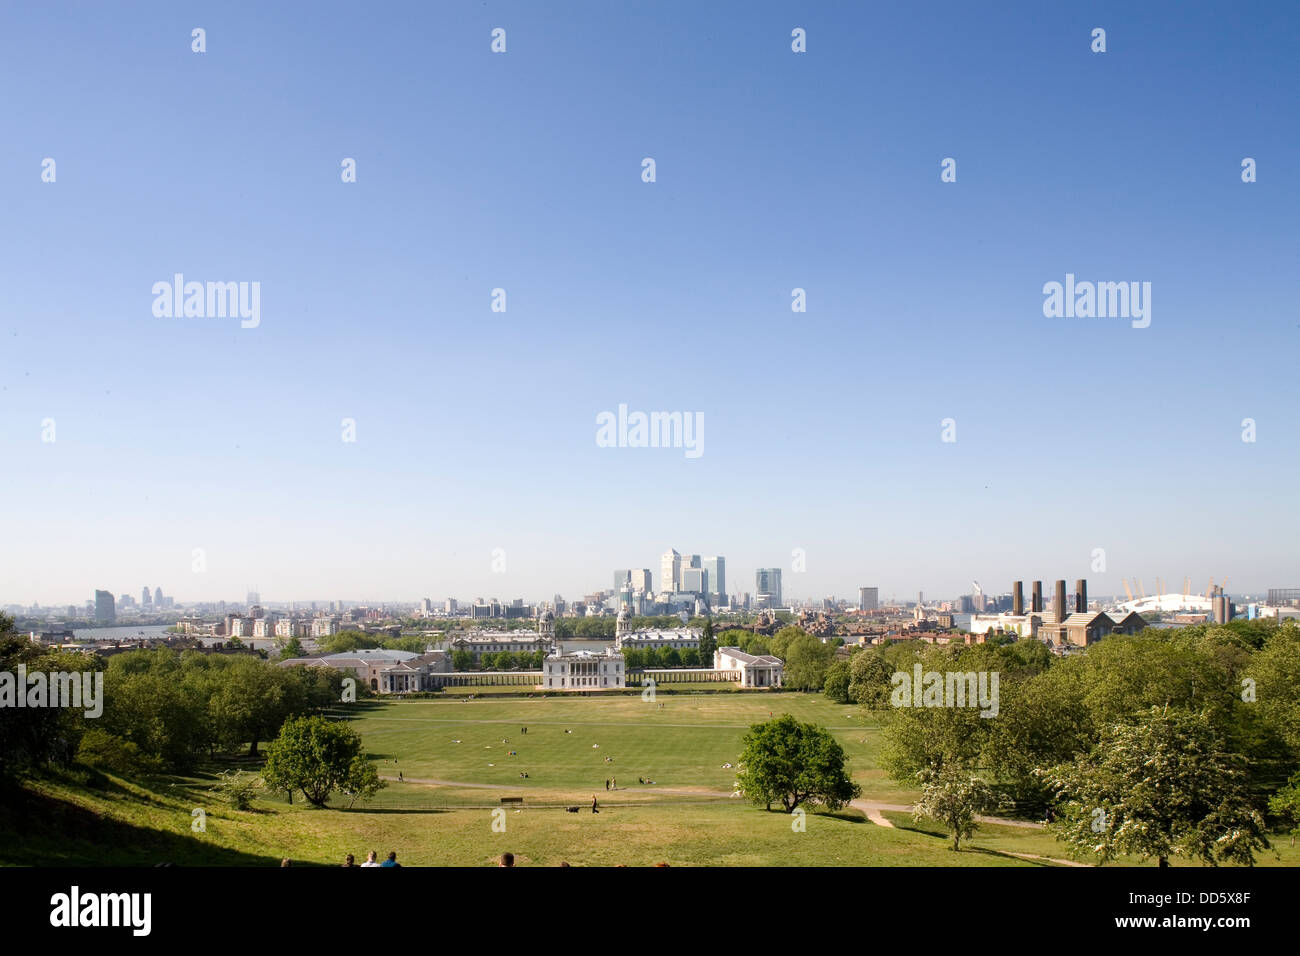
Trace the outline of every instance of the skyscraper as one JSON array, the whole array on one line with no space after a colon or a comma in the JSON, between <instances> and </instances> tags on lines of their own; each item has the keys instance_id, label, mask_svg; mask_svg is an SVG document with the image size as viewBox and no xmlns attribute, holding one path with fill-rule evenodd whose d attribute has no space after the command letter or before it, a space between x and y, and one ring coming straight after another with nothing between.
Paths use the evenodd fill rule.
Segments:
<instances>
[{"instance_id":1,"label":"skyscraper","mask_svg":"<svg viewBox=\"0 0 1300 956\"><path fill-rule=\"evenodd\" d=\"M703 567L707 574L708 586L710 594L710 604L716 608L726 603L725 556L713 556L703 559Z\"/></svg>"},{"instance_id":2,"label":"skyscraper","mask_svg":"<svg viewBox=\"0 0 1300 956\"><path fill-rule=\"evenodd\" d=\"M871 611L878 609L878 588L874 587L859 587L859 611Z\"/></svg>"},{"instance_id":3,"label":"skyscraper","mask_svg":"<svg viewBox=\"0 0 1300 956\"><path fill-rule=\"evenodd\" d=\"M647 594L653 591L653 585L651 573L649 569L631 569L629 572L629 581L634 591L639 590Z\"/></svg>"},{"instance_id":4,"label":"skyscraper","mask_svg":"<svg viewBox=\"0 0 1300 956\"><path fill-rule=\"evenodd\" d=\"M616 570L613 573L613 591L616 596L629 584L632 572L628 569Z\"/></svg>"},{"instance_id":5,"label":"skyscraper","mask_svg":"<svg viewBox=\"0 0 1300 956\"><path fill-rule=\"evenodd\" d=\"M767 568L756 570L756 591L755 600L761 607L781 607L782 601L781 568Z\"/></svg>"},{"instance_id":6,"label":"skyscraper","mask_svg":"<svg viewBox=\"0 0 1300 956\"><path fill-rule=\"evenodd\" d=\"M105 623L110 624L115 623L115 601L111 592L102 590L95 590L95 619L97 623Z\"/></svg>"},{"instance_id":7,"label":"skyscraper","mask_svg":"<svg viewBox=\"0 0 1300 956\"><path fill-rule=\"evenodd\" d=\"M707 571L701 567L682 567L680 574L680 584L679 591L707 597L710 590L710 585Z\"/></svg>"},{"instance_id":8,"label":"skyscraper","mask_svg":"<svg viewBox=\"0 0 1300 956\"><path fill-rule=\"evenodd\" d=\"M161 609L164 601L164 596L160 587L156 587L154 595L154 604Z\"/></svg>"},{"instance_id":9,"label":"skyscraper","mask_svg":"<svg viewBox=\"0 0 1300 956\"><path fill-rule=\"evenodd\" d=\"M677 592L680 581L680 572L682 564L682 556L676 550L671 549L661 557L661 574L659 592L664 593Z\"/></svg>"},{"instance_id":10,"label":"skyscraper","mask_svg":"<svg viewBox=\"0 0 1300 956\"><path fill-rule=\"evenodd\" d=\"M141 597L141 606L147 608L152 606L152 598L151 593L147 586L142 588Z\"/></svg>"}]
</instances>

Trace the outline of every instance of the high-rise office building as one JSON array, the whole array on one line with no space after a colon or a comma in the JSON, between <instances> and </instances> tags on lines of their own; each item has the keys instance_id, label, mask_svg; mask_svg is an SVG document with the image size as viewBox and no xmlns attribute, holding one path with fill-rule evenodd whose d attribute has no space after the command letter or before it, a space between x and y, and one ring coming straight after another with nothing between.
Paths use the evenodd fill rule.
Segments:
<instances>
[{"instance_id":1,"label":"high-rise office building","mask_svg":"<svg viewBox=\"0 0 1300 956\"><path fill-rule=\"evenodd\" d=\"M155 606L161 608L164 601L164 596L160 587L156 587L154 595L154 602Z\"/></svg>"},{"instance_id":2,"label":"high-rise office building","mask_svg":"<svg viewBox=\"0 0 1300 956\"><path fill-rule=\"evenodd\" d=\"M95 620L99 623L115 623L116 612L114 598L110 591L95 590Z\"/></svg>"},{"instance_id":3,"label":"high-rise office building","mask_svg":"<svg viewBox=\"0 0 1300 956\"><path fill-rule=\"evenodd\" d=\"M682 565L682 556L676 550L671 549L661 557L661 570L659 592L664 593L677 592L680 581L680 573Z\"/></svg>"},{"instance_id":4,"label":"high-rise office building","mask_svg":"<svg viewBox=\"0 0 1300 956\"><path fill-rule=\"evenodd\" d=\"M679 592L690 593L707 597L710 586L707 571L701 567L682 567L680 575L680 583Z\"/></svg>"},{"instance_id":5,"label":"high-rise office building","mask_svg":"<svg viewBox=\"0 0 1300 956\"><path fill-rule=\"evenodd\" d=\"M142 588L141 597L141 603L142 607L148 608L152 606L152 596L150 591L147 586Z\"/></svg>"},{"instance_id":6,"label":"high-rise office building","mask_svg":"<svg viewBox=\"0 0 1300 956\"><path fill-rule=\"evenodd\" d=\"M755 601L762 607L778 607L782 606L781 568L761 568L756 571L756 590Z\"/></svg>"},{"instance_id":7,"label":"high-rise office building","mask_svg":"<svg viewBox=\"0 0 1300 956\"><path fill-rule=\"evenodd\" d=\"M613 573L613 593L616 595L620 594L625 587L629 585L632 573L630 569L616 569Z\"/></svg>"},{"instance_id":8,"label":"high-rise office building","mask_svg":"<svg viewBox=\"0 0 1300 956\"><path fill-rule=\"evenodd\" d=\"M631 569L629 572L629 582L635 592L638 590L647 593L651 593L653 589L652 575L649 569Z\"/></svg>"},{"instance_id":9,"label":"high-rise office building","mask_svg":"<svg viewBox=\"0 0 1300 956\"><path fill-rule=\"evenodd\" d=\"M878 609L878 588L874 587L859 587L859 602L858 609L861 611L870 611Z\"/></svg>"},{"instance_id":10,"label":"high-rise office building","mask_svg":"<svg viewBox=\"0 0 1300 956\"><path fill-rule=\"evenodd\" d=\"M726 603L725 556L711 556L703 560L703 567L707 574L707 578L711 605L716 608Z\"/></svg>"}]
</instances>

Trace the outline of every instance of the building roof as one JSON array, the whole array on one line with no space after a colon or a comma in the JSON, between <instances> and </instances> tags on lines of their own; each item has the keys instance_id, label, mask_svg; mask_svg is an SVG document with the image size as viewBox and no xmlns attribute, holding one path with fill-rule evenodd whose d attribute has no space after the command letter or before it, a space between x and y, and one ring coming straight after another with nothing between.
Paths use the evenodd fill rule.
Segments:
<instances>
[{"instance_id":1,"label":"building roof","mask_svg":"<svg viewBox=\"0 0 1300 956\"><path fill-rule=\"evenodd\" d=\"M1115 622L1104 612L1085 613L1075 612L1068 615L1063 622L1064 627L1090 627L1097 623L1101 623L1105 626L1113 626ZM1105 618L1099 622L1098 618Z\"/></svg>"},{"instance_id":2,"label":"building roof","mask_svg":"<svg viewBox=\"0 0 1300 956\"><path fill-rule=\"evenodd\" d=\"M719 647L718 651L743 663L750 664L784 664L779 658L771 655L761 655L757 656L748 654L736 647Z\"/></svg>"}]
</instances>

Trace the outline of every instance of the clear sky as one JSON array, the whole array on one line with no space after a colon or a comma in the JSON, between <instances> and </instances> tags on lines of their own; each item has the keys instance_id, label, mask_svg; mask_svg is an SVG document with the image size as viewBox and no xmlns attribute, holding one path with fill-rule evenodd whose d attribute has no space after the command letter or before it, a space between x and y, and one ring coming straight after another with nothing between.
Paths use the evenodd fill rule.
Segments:
<instances>
[{"instance_id":1,"label":"clear sky","mask_svg":"<svg viewBox=\"0 0 1300 956\"><path fill-rule=\"evenodd\" d=\"M1089 578L1093 594L1121 591L1119 578L1230 579L1229 590L1299 585L1297 185L1300 8L1295 4L472 3L7 4L0 16L0 499L4 502L0 603L65 603L157 585L181 600L239 599L255 584L265 600L570 597L610 585L612 568L652 567L666 549L727 556L729 590L752 590L755 567L783 566L787 596L941 593L1008 590L1012 579ZM1043 286L1073 273L1081 280L1151 282L1151 326L1116 318L1045 318ZM155 318L152 286L181 272L187 280L260 282L260 326L229 318ZM596 416L618 408L702 414L704 450L597 447ZM1256 159L1258 182L1242 183L1242 158ZM807 30L807 53L791 52L793 28ZM943 158L956 159L957 182L940 182ZM206 53L192 53L192 28L206 29ZM791 312L793 288L806 289L807 312ZM506 289L507 312L491 311L492 289ZM1091 52L1093 28L1106 29L1106 53ZM357 182L342 183L343 158L356 159ZM642 158L656 160L656 182L642 182ZM489 49L496 27L506 29L506 53ZM1106 572L1092 571L1093 548L1106 549ZM342 419L356 420L356 442L342 441Z\"/></svg>"}]
</instances>

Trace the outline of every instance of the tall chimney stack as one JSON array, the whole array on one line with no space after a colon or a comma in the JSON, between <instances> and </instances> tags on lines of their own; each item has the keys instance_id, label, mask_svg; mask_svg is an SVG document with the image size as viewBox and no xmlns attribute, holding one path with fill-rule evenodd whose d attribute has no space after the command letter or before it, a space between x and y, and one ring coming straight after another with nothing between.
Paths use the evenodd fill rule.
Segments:
<instances>
[{"instance_id":1,"label":"tall chimney stack","mask_svg":"<svg viewBox=\"0 0 1300 956\"><path fill-rule=\"evenodd\" d=\"M1075 610L1079 613L1086 613L1088 608L1087 591L1087 584L1086 579L1077 579L1075 591Z\"/></svg>"},{"instance_id":2,"label":"tall chimney stack","mask_svg":"<svg viewBox=\"0 0 1300 956\"><path fill-rule=\"evenodd\" d=\"M1013 602L1012 611L1013 615L1020 616L1024 614L1023 593L1023 583L1020 581L1013 581Z\"/></svg>"},{"instance_id":3,"label":"tall chimney stack","mask_svg":"<svg viewBox=\"0 0 1300 956\"><path fill-rule=\"evenodd\" d=\"M1057 623L1065 621L1066 581L1063 579L1058 579L1055 584L1055 594L1054 609L1056 616Z\"/></svg>"},{"instance_id":4,"label":"tall chimney stack","mask_svg":"<svg viewBox=\"0 0 1300 956\"><path fill-rule=\"evenodd\" d=\"M1031 602L1031 611L1034 613L1043 613L1043 607L1042 581L1035 581L1032 583Z\"/></svg>"}]
</instances>

